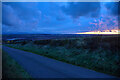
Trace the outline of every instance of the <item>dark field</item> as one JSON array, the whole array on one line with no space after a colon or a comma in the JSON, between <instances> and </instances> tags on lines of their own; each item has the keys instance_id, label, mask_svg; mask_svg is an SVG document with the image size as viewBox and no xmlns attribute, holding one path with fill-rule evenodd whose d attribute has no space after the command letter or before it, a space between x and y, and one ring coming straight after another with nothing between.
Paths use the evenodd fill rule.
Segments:
<instances>
[{"instance_id":1,"label":"dark field","mask_svg":"<svg viewBox=\"0 0 120 80\"><path fill-rule=\"evenodd\" d=\"M89 35L83 34L12 34L8 35L6 34L5 36L5 33L2 37L3 40L11 39L16 38L28 40L42 40L55 39L61 39L74 38L86 37L93 36L104 36L102 35L97 35L87 34ZM117 35L103 35L106 36L119 36Z\"/></svg>"},{"instance_id":2,"label":"dark field","mask_svg":"<svg viewBox=\"0 0 120 80\"><path fill-rule=\"evenodd\" d=\"M80 66L91 69L96 71L105 73L116 76L120 77L120 40L119 35L3 35L3 44L7 46L19 49L26 51L32 52L37 54L45 56L58 60L72 64L79 66ZM15 40L7 40L13 38L11 39L16 38Z\"/></svg>"}]
</instances>

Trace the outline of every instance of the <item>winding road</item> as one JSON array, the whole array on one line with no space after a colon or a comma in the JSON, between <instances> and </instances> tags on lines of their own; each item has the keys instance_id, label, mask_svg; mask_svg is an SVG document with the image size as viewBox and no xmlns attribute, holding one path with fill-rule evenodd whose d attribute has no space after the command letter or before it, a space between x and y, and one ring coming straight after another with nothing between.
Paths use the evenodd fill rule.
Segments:
<instances>
[{"instance_id":1,"label":"winding road","mask_svg":"<svg viewBox=\"0 0 120 80\"><path fill-rule=\"evenodd\" d=\"M52 59L42 56L32 53L23 51L21 50L11 48L3 46L3 50L6 52L20 64L25 70L26 71L34 78L115 78L114 76L106 75L108 74L101 73L91 70L77 66L70 64L69 64L59 61Z\"/></svg>"}]
</instances>

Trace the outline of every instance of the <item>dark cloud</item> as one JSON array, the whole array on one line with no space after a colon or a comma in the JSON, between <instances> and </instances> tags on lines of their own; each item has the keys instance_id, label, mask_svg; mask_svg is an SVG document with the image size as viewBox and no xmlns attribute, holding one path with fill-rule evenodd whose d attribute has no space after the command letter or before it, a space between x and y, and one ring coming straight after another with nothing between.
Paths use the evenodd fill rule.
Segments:
<instances>
[{"instance_id":1,"label":"dark cloud","mask_svg":"<svg viewBox=\"0 0 120 80\"><path fill-rule=\"evenodd\" d=\"M66 7L65 6L63 7L62 8L63 11L68 15L72 16L73 18L77 18L81 16L88 16L89 14L93 17L97 17L99 15L100 9L100 3L98 2L81 2L73 3L75 2L71 2L67 4L69 5Z\"/></svg>"},{"instance_id":2,"label":"dark cloud","mask_svg":"<svg viewBox=\"0 0 120 80\"><path fill-rule=\"evenodd\" d=\"M120 2L108 2L110 3L106 3L105 5L108 10L109 10L112 15L120 15Z\"/></svg>"},{"instance_id":3,"label":"dark cloud","mask_svg":"<svg viewBox=\"0 0 120 80\"><path fill-rule=\"evenodd\" d=\"M63 17L56 17L56 20L61 21L65 20L65 18Z\"/></svg>"},{"instance_id":4,"label":"dark cloud","mask_svg":"<svg viewBox=\"0 0 120 80\"><path fill-rule=\"evenodd\" d=\"M27 19L25 20L30 19L32 18L35 17L37 18L39 16L38 9L38 5L37 4L39 3L25 2L26 3L22 2L16 2L18 3L14 2L10 2L12 3L2 3L5 5L9 6L14 9L17 15L22 19Z\"/></svg>"},{"instance_id":5,"label":"dark cloud","mask_svg":"<svg viewBox=\"0 0 120 80\"><path fill-rule=\"evenodd\" d=\"M7 5L4 5L3 3L2 8L2 24L9 26L14 26L18 23L19 19L15 12L14 12L13 8ZM17 22L16 23L16 21L17 21Z\"/></svg>"}]
</instances>

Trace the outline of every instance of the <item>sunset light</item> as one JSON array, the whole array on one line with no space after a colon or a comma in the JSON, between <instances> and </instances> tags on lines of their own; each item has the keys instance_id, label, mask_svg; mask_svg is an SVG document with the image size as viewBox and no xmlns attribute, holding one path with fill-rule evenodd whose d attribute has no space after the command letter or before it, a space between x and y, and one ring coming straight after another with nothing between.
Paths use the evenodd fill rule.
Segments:
<instances>
[{"instance_id":1,"label":"sunset light","mask_svg":"<svg viewBox=\"0 0 120 80\"><path fill-rule=\"evenodd\" d=\"M86 32L80 33L75 33L78 34L120 34L120 29L116 30L109 30L97 31Z\"/></svg>"}]
</instances>

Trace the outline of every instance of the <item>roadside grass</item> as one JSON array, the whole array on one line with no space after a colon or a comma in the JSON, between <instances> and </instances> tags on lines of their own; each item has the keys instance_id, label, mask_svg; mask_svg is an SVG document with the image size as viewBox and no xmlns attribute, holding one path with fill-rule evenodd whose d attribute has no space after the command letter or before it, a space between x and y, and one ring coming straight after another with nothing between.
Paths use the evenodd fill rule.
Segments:
<instances>
[{"instance_id":1,"label":"roadside grass","mask_svg":"<svg viewBox=\"0 0 120 80\"><path fill-rule=\"evenodd\" d=\"M40 40L28 42L25 43L25 42L18 43L14 42L15 43L6 44L4 45L14 48L19 49L30 52L45 56L58 60L72 64L83 67L94 70L100 72L112 75L119 77L120 77L120 54L119 47L120 49L119 42L119 37L109 36L108 37L104 36L95 36L91 37L87 37L77 38L70 39L52 40Z\"/></svg>"},{"instance_id":2,"label":"roadside grass","mask_svg":"<svg viewBox=\"0 0 120 80\"><path fill-rule=\"evenodd\" d=\"M9 79L7 78L12 79L23 79L21 78L26 79L33 79L31 77L20 65L13 59L4 51L2 53L2 79Z\"/></svg>"}]
</instances>

